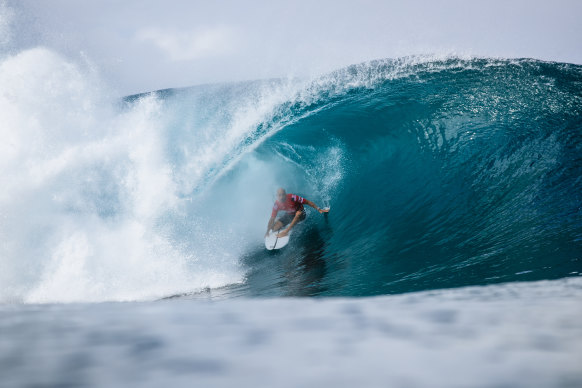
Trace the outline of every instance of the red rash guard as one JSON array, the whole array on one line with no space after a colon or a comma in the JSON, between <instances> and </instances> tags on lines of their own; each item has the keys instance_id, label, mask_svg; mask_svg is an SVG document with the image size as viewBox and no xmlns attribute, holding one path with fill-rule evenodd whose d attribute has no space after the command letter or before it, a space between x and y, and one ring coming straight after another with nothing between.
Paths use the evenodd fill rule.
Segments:
<instances>
[{"instance_id":1,"label":"red rash guard","mask_svg":"<svg viewBox=\"0 0 582 388\"><path fill-rule=\"evenodd\" d=\"M276 217L278 211L285 211L288 213L294 213L298 211L304 210L303 203L305 203L305 199L297 195L293 194L287 194L285 203L280 203L279 201L275 201L272 212L271 217Z\"/></svg>"}]
</instances>

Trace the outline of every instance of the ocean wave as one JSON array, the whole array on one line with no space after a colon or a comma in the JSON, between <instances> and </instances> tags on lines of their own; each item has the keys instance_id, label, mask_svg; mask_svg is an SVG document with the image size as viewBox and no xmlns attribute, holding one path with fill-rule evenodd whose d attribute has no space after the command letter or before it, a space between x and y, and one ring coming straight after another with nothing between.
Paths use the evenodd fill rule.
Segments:
<instances>
[{"instance_id":1,"label":"ocean wave","mask_svg":"<svg viewBox=\"0 0 582 388\"><path fill-rule=\"evenodd\" d=\"M125 98L121 103L110 98L92 73L44 49L31 49L3 59L0 65L0 118L2 125L1 179L8 184L0 197L2 247L0 251L0 301L37 302L145 300L227 286L236 295L373 295L490 283L561 278L580 274L582 177L582 66L533 60L420 56L374 61L351 66L315 79L269 80L165 90ZM333 209L327 219L313 212L299 228L288 248L276 255L268 255L261 245L275 190L279 186Z\"/></svg>"}]
</instances>

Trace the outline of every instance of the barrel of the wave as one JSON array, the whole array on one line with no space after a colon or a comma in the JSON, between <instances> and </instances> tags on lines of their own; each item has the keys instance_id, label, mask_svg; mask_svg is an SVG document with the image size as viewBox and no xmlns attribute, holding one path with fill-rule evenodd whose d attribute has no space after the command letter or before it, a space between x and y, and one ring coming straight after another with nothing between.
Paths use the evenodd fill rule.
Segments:
<instances>
[{"instance_id":1,"label":"barrel of the wave","mask_svg":"<svg viewBox=\"0 0 582 388\"><path fill-rule=\"evenodd\" d=\"M527 60L511 61L486 59L450 60L396 66L388 61L354 67L333 76L334 90L373 73L378 78L369 88L354 88L329 100L326 88L317 103L300 112L302 119L295 121L275 134L258 148L259 156L297 180L303 190L315 189L326 196L340 198L334 205L334 225L319 229L326 240L324 250L306 250L298 255L300 265L325 257L324 278L312 277L325 295L372 295L525 280L538 280L571 276L580 272L579 260L581 228L579 218L582 167L579 156L582 145L579 101L582 66ZM322 177L331 178L327 171L334 160L339 183L330 190ZM340 159L334 159L331 149L339 150ZM389 78L382 78L383 74L394 74ZM292 241L300 235L296 229ZM307 222L315 227L314 218Z\"/></svg>"}]
</instances>

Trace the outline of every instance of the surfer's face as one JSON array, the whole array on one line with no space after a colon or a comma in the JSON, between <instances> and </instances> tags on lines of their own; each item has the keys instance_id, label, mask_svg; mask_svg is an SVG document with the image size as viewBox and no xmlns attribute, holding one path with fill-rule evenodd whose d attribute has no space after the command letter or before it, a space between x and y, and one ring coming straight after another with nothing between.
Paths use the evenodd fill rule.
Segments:
<instances>
[{"instance_id":1,"label":"surfer's face","mask_svg":"<svg viewBox=\"0 0 582 388\"><path fill-rule=\"evenodd\" d=\"M286 195L285 191L281 191L281 190L277 192L277 200L282 203L285 202L286 196Z\"/></svg>"}]
</instances>

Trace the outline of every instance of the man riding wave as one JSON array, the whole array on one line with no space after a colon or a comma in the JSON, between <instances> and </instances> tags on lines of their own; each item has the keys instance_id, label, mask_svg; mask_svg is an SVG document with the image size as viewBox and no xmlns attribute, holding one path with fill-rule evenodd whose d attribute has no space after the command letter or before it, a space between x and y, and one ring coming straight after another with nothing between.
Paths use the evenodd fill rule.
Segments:
<instances>
[{"instance_id":1,"label":"man riding wave","mask_svg":"<svg viewBox=\"0 0 582 388\"><path fill-rule=\"evenodd\" d=\"M286 226L288 227L278 234L278 237L285 237L297 223L305 219L306 215L303 204L306 204L312 207L322 214L329 212L329 209L322 209L320 208L312 202L295 194L288 193L282 188L277 189L277 200L276 200L272 210L271 217L269 220L267 230L265 237L268 235L270 230L277 231ZM284 215L276 219L277 213L280 211L285 211Z\"/></svg>"}]
</instances>

